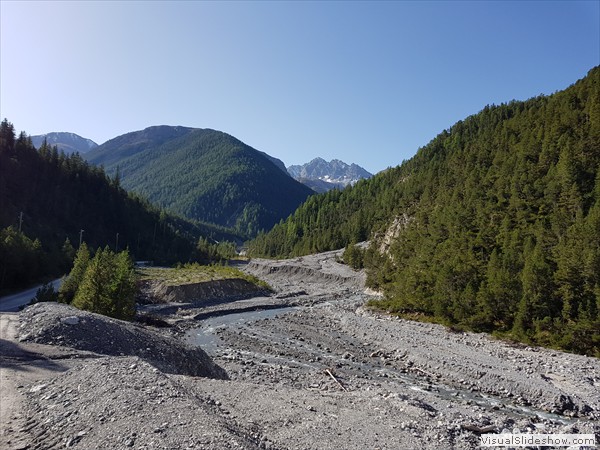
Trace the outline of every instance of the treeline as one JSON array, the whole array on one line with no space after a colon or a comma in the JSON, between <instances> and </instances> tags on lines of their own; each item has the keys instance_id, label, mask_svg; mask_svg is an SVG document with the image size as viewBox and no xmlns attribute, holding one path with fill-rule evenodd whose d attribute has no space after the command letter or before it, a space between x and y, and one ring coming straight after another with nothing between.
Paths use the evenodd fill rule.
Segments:
<instances>
[{"instance_id":1,"label":"treeline","mask_svg":"<svg viewBox=\"0 0 600 450\"><path fill-rule=\"evenodd\" d=\"M70 269L75 249L83 241L93 248L108 246L116 252L128 248L135 260L152 260L157 264L170 264L211 258L196 245L200 236L218 240L234 238L224 230L191 222L171 216L150 205L144 198L126 192L121 186L119 174L109 178L101 168L91 166L77 154L66 155L45 143L36 151L30 138L23 132L16 136L14 126L5 119L0 124L0 291L23 286L45 277L62 275Z\"/></svg>"},{"instance_id":2,"label":"treeline","mask_svg":"<svg viewBox=\"0 0 600 450\"><path fill-rule=\"evenodd\" d=\"M423 318L470 329L495 332L527 342L600 356L600 68L593 68L585 78L560 93L486 108L440 134L406 163L345 190L310 198L293 216L250 244L251 253L279 257L329 250L371 238L371 247L358 257L369 273L368 284L385 292L387 298L375 305L394 313Z\"/></svg>"},{"instance_id":3,"label":"treeline","mask_svg":"<svg viewBox=\"0 0 600 450\"><path fill-rule=\"evenodd\" d=\"M349 243L356 243L369 239L373 230L383 227L396 210L400 200L400 193L395 187L398 182L399 168L387 170L370 179L360 181L342 190L332 190L326 193L309 197L294 213L284 221L282 220L267 233L261 233L254 239L248 243L251 255L282 258L343 248Z\"/></svg>"},{"instance_id":4,"label":"treeline","mask_svg":"<svg viewBox=\"0 0 600 450\"><path fill-rule=\"evenodd\" d=\"M0 229L0 292L5 288L20 286L25 286L33 280L39 280L48 275L66 273L70 268L75 251L67 237L61 249L55 247L49 252L44 248L39 238L33 240L13 226Z\"/></svg>"}]
</instances>

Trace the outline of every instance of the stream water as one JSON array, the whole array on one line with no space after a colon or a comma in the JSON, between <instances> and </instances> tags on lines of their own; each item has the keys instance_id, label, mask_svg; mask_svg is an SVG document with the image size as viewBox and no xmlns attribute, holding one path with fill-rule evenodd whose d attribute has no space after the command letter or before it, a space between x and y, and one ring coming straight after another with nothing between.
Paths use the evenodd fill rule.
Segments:
<instances>
[{"instance_id":1,"label":"stream water","mask_svg":"<svg viewBox=\"0 0 600 450\"><path fill-rule=\"evenodd\" d=\"M218 347L220 339L216 334L216 330L224 328L234 328L255 321L268 318L272 318L276 316L297 310L299 307L284 307L274 309L251 311L223 315L209 318L202 320L200 327L189 329L184 338L187 343L194 346L199 346L210 355L214 355Z\"/></svg>"},{"instance_id":2,"label":"stream water","mask_svg":"<svg viewBox=\"0 0 600 450\"><path fill-rule=\"evenodd\" d=\"M452 401L456 401L479 406L491 412L500 410L509 416L517 418L530 418L536 421L543 419L566 424L575 423L576 419L529 407L514 404L508 399L500 398L469 390L449 386L442 383L432 383L420 376L409 372L407 373L396 368L388 366L384 368L364 362L353 362L351 371L368 374L376 374L391 380L396 380L412 390L421 392L425 396L432 395ZM261 319L271 318L301 309L298 307L284 307L275 309L242 312L207 318L200 321L200 326L188 330L185 336L185 340L189 345L199 346L210 355L215 356L222 340L217 336L216 331L224 328L233 329ZM321 350L312 347L305 349L310 353L319 353L322 358L327 359L332 358L332 355L323 354ZM269 358L272 363L284 363L279 356ZM308 366L297 361L287 361L302 366Z\"/></svg>"}]
</instances>

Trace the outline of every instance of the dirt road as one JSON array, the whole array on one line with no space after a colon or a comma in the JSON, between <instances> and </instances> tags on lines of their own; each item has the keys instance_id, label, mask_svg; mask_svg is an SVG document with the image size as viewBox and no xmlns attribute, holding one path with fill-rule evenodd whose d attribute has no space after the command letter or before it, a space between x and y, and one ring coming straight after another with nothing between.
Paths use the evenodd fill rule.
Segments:
<instances>
[{"instance_id":1,"label":"dirt road","mask_svg":"<svg viewBox=\"0 0 600 450\"><path fill-rule=\"evenodd\" d=\"M38 424L27 415L27 409L25 393L26 387L44 379L52 377L67 370L73 366L68 363L68 358L73 355L73 351L65 348L19 343L16 337L19 325L18 313L0 313L0 320L0 449L14 449L27 448L31 433Z\"/></svg>"},{"instance_id":2,"label":"dirt road","mask_svg":"<svg viewBox=\"0 0 600 450\"><path fill-rule=\"evenodd\" d=\"M28 304L37 294L37 290L44 285L39 285L34 287L18 293L16 294L0 297L0 312L14 312L18 311L21 307ZM51 281L50 284L55 288L53 289L58 289L62 282L62 278Z\"/></svg>"}]
</instances>

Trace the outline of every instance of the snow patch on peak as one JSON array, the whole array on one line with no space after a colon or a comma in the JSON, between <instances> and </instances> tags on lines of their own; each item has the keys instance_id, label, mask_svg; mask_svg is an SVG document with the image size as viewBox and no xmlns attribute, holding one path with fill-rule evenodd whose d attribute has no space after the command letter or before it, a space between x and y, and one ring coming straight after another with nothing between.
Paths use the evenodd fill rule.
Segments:
<instances>
[{"instance_id":1,"label":"snow patch on peak","mask_svg":"<svg viewBox=\"0 0 600 450\"><path fill-rule=\"evenodd\" d=\"M98 146L95 142L71 132L53 132L34 136L31 136L32 142L35 147L38 148L43 144L44 140L49 144L56 147L61 151L67 154L70 154L76 152L85 153Z\"/></svg>"},{"instance_id":2,"label":"snow patch on peak","mask_svg":"<svg viewBox=\"0 0 600 450\"><path fill-rule=\"evenodd\" d=\"M306 184L315 189L315 185L310 181L320 182L318 191L336 188L342 188L346 186L354 184L361 179L369 178L373 175L354 163L350 165L338 159L334 159L328 162L318 156L308 163L301 165L295 165L288 167L288 173L296 179Z\"/></svg>"}]
</instances>

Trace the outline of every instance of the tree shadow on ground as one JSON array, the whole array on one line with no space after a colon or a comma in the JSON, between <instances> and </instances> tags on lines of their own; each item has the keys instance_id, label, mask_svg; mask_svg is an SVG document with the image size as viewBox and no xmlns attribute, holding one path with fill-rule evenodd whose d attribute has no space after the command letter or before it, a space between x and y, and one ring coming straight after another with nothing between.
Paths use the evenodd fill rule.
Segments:
<instances>
[{"instance_id":1,"label":"tree shadow on ground","mask_svg":"<svg viewBox=\"0 0 600 450\"><path fill-rule=\"evenodd\" d=\"M15 342L4 339L0 339L0 368L9 368L20 371L29 371L32 365L43 367L44 369L56 371L64 371L69 368L62 364L57 363L41 353L34 352L27 349L23 346Z\"/></svg>"}]
</instances>

